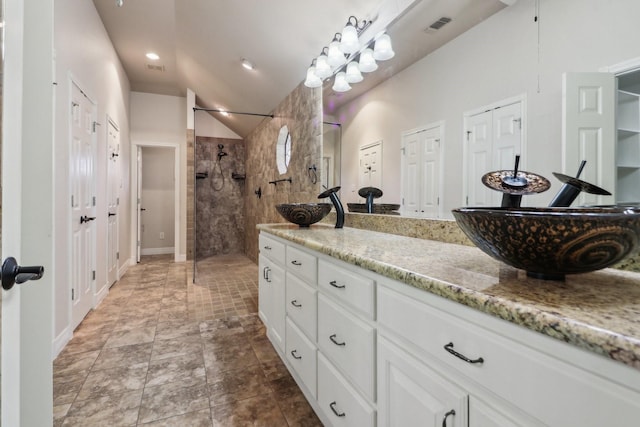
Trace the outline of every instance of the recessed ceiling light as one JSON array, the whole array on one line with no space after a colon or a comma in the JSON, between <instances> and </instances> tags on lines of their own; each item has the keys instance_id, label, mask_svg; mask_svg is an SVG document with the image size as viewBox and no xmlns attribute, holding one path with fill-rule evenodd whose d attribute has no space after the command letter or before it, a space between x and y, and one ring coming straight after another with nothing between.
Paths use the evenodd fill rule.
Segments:
<instances>
[{"instance_id":1,"label":"recessed ceiling light","mask_svg":"<svg viewBox=\"0 0 640 427\"><path fill-rule=\"evenodd\" d=\"M151 60L158 60L160 58L159 55L153 52L148 52L147 54L146 52L146 57Z\"/></svg>"},{"instance_id":2,"label":"recessed ceiling light","mask_svg":"<svg viewBox=\"0 0 640 427\"><path fill-rule=\"evenodd\" d=\"M248 60L245 58L243 58L241 63L244 68L248 70L252 70L254 69L254 65Z\"/></svg>"}]
</instances>

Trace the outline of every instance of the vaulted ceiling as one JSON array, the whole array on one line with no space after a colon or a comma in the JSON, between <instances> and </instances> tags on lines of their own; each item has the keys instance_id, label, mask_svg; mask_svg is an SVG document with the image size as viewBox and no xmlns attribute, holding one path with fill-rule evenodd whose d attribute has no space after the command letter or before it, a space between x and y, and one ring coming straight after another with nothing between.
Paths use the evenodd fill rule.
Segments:
<instances>
[{"instance_id":1,"label":"vaulted ceiling","mask_svg":"<svg viewBox=\"0 0 640 427\"><path fill-rule=\"evenodd\" d=\"M93 0L95 5L129 78L132 91L184 96L189 88L196 93L197 104L201 107L253 113L269 113L294 89L304 80L306 70L310 63L344 26L350 16L375 20L362 38L369 39L384 28L391 35L396 57L383 63L377 71L369 74L349 92L335 95L326 82L323 96L335 105L345 103L410 65L503 8L506 4L499 0L336 0L310 1L284 0L121 0L122 6L117 6L118 0ZM216 118L242 137L248 134L257 124L257 120L235 115L227 117L216 114ZM424 30L441 17L450 17L452 21L437 32ZM244 57L255 65L255 70L246 70L240 64ZM144 55L151 50L161 57L156 61L148 60Z\"/></svg>"}]
</instances>

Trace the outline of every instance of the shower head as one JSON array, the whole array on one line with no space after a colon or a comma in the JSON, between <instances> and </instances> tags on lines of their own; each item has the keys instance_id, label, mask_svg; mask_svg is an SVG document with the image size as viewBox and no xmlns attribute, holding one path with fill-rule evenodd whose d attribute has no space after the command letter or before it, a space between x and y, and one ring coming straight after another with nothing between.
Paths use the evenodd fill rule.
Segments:
<instances>
[{"instance_id":1,"label":"shower head","mask_svg":"<svg viewBox=\"0 0 640 427\"><path fill-rule=\"evenodd\" d=\"M224 146L223 144L218 144L218 149L221 150L225 147Z\"/></svg>"}]
</instances>

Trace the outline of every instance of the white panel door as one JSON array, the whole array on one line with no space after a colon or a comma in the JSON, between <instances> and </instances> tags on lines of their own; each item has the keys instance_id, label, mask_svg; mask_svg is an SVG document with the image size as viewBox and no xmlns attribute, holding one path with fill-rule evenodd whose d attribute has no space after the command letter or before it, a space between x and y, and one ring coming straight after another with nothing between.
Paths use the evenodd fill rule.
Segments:
<instances>
[{"instance_id":1,"label":"white panel door","mask_svg":"<svg viewBox=\"0 0 640 427\"><path fill-rule=\"evenodd\" d=\"M378 399L378 427L410 426L453 427L465 427L468 423L468 394L462 389L450 382L439 374L394 345L383 337L379 337L378 344L378 369L377 373Z\"/></svg>"},{"instance_id":2,"label":"white panel door","mask_svg":"<svg viewBox=\"0 0 640 427\"><path fill-rule=\"evenodd\" d=\"M381 174L382 160L382 141L374 144L360 148L360 159L360 188L365 187L373 187L382 189L382 178Z\"/></svg>"},{"instance_id":3,"label":"white panel door","mask_svg":"<svg viewBox=\"0 0 640 427\"><path fill-rule=\"evenodd\" d=\"M53 419L52 362L54 287L54 258L60 256L64 261L69 254L54 254L54 212L58 203L68 204L68 199L58 200L54 179L54 103L55 81L53 61L53 3L18 0L2 2L3 37L2 110L2 233L2 257L14 256L21 265L43 265L45 270L42 279L17 285L8 291L2 291L1 424L6 427L17 426L51 426ZM67 94L57 94L66 98Z\"/></svg>"},{"instance_id":4,"label":"white panel door","mask_svg":"<svg viewBox=\"0 0 640 427\"><path fill-rule=\"evenodd\" d=\"M70 164L71 199L72 243L71 270L72 329L76 328L93 306L93 295L95 291L95 199L94 195L95 183L95 138L94 125L96 117L96 106L82 91L75 83L71 81L70 126L71 143Z\"/></svg>"},{"instance_id":5,"label":"white panel door","mask_svg":"<svg viewBox=\"0 0 640 427\"><path fill-rule=\"evenodd\" d=\"M107 200L107 214L108 218L107 227L107 284L110 286L118 280L118 244L119 240L118 233L119 185L119 161L120 137L118 128L109 118L107 129Z\"/></svg>"},{"instance_id":6,"label":"white panel door","mask_svg":"<svg viewBox=\"0 0 640 427\"><path fill-rule=\"evenodd\" d=\"M493 164L494 170L501 170L512 169L514 165L516 155L520 155L522 134L521 102L498 108L493 111L493 151L494 157Z\"/></svg>"},{"instance_id":7,"label":"white panel door","mask_svg":"<svg viewBox=\"0 0 640 427\"><path fill-rule=\"evenodd\" d=\"M421 150L420 143L420 133L416 132L403 136L404 157L403 155L404 164L402 168L403 178L403 192L402 196L403 204L403 212L413 214L419 213L420 199L420 192L419 187L421 162L420 161Z\"/></svg>"},{"instance_id":8,"label":"white panel door","mask_svg":"<svg viewBox=\"0 0 640 427\"><path fill-rule=\"evenodd\" d=\"M573 205L595 204L614 204L615 189L616 185L615 154L616 131L615 124L615 94L616 86L614 74L608 73L564 73L563 78L563 144L564 148L563 167L564 173L574 176L582 160L587 160L586 165L580 177L583 180L610 191L614 196L597 196L582 192Z\"/></svg>"},{"instance_id":9,"label":"white panel door","mask_svg":"<svg viewBox=\"0 0 640 427\"><path fill-rule=\"evenodd\" d=\"M465 201L467 206L495 206L496 198L492 191L482 184L481 179L484 174L493 170L493 153L492 149L493 131L492 129L493 123L491 110L468 118L467 129L467 144L468 148L467 165L467 200Z\"/></svg>"},{"instance_id":10,"label":"white panel door","mask_svg":"<svg viewBox=\"0 0 640 427\"><path fill-rule=\"evenodd\" d=\"M428 217L437 217L438 215L440 177L440 161L441 129L439 125L438 127L430 129L423 133L421 147L421 180L420 211L423 216Z\"/></svg>"}]
</instances>

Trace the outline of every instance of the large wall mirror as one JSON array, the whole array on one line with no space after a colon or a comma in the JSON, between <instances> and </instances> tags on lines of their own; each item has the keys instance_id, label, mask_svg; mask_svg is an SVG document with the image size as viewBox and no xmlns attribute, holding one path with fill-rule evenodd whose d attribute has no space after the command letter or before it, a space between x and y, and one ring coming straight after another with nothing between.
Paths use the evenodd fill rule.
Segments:
<instances>
[{"instance_id":1,"label":"large wall mirror","mask_svg":"<svg viewBox=\"0 0 640 427\"><path fill-rule=\"evenodd\" d=\"M329 189L340 185L341 157L341 127L339 124L330 122L323 122L322 155L320 169L321 186L325 189Z\"/></svg>"}]
</instances>

